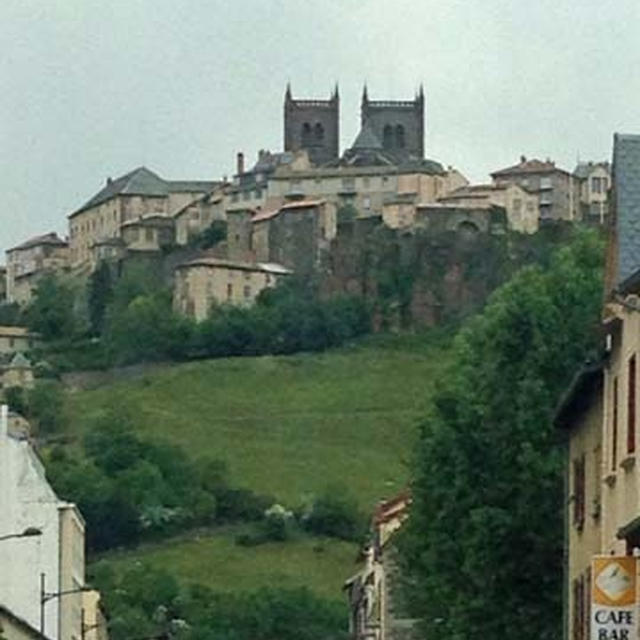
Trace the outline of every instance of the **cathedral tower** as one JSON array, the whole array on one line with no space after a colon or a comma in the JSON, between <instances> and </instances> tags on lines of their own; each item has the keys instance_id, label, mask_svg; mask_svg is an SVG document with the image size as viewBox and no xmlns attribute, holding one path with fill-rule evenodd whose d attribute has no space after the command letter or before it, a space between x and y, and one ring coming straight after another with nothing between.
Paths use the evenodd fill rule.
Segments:
<instances>
[{"instance_id":1,"label":"cathedral tower","mask_svg":"<svg viewBox=\"0 0 640 640\"><path fill-rule=\"evenodd\" d=\"M287 85L284 104L284 151L307 150L312 164L319 165L335 160L339 157L339 96L337 84L329 100L304 100L292 98L290 86Z\"/></svg>"},{"instance_id":2,"label":"cathedral tower","mask_svg":"<svg viewBox=\"0 0 640 640\"><path fill-rule=\"evenodd\" d=\"M361 106L361 120L362 126L366 121L370 128L382 143L384 151L392 154L394 158L401 162L412 158L420 160L424 158L424 95L422 84L413 101L373 101L369 100L366 84L363 91Z\"/></svg>"}]
</instances>

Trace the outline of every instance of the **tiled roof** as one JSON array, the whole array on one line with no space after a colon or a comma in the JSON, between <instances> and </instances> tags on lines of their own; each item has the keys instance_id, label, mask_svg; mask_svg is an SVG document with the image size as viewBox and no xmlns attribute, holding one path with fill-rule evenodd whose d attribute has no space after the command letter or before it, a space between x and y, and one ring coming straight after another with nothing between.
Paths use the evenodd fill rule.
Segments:
<instances>
[{"instance_id":1,"label":"tiled roof","mask_svg":"<svg viewBox=\"0 0 640 640\"><path fill-rule=\"evenodd\" d=\"M629 135L615 134L614 139L613 162L613 176L615 223L614 233L617 239L617 256L615 256L616 278L615 286L617 287L640 269L640 135Z\"/></svg>"},{"instance_id":2,"label":"tiled roof","mask_svg":"<svg viewBox=\"0 0 640 640\"><path fill-rule=\"evenodd\" d=\"M316 199L314 200L300 200L291 202L286 204L281 207L281 210L287 210L303 208L307 208L319 206L325 203L325 201L321 199Z\"/></svg>"},{"instance_id":3,"label":"tiled roof","mask_svg":"<svg viewBox=\"0 0 640 640\"><path fill-rule=\"evenodd\" d=\"M563 171L556 167L554 162L548 161L542 161L535 159L528 160L523 158L520 163L494 172L490 175L495 176L503 176L515 174L538 173L552 171Z\"/></svg>"},{"instance_id":4,"label":"tiled roof","mask_svg":"<svg viewBox=\"0 0 640 640\"><path fill-rule=\"evenodd\" d=\"M19 245L7 250L7 252L18 250L23 250L42 245L57 246L67 246L68 244L66 241L61 239L54 231L50 233L34 237Z\"/></svg>"},{"instance_id":5,"label":"tiled roof","mask_svg":"<svg viewBox=\"0 0 640 640\"><path fill-rule=\"evenodd\" d=\"M352 150L366 149L367 150L382 150L383 146L381 142L373 130L369 120L366 119L360 131L351 147Z\"/></svg>"},{"instance_id":6,"label":"tiled roof","mask_svg":"<svg viewBox=\"0 0 640 640\"><path fill-rule=\"evenodd\" d=\"M116 179L109 179L104 187L81 207L68 217L72 217L81 212L105 202L118 195L166 196L170 193L181 192L205 192L210 191L219 183L204 181L166 181L155 173L143 166L142 166Z\"/></svg>"}]
</instances>

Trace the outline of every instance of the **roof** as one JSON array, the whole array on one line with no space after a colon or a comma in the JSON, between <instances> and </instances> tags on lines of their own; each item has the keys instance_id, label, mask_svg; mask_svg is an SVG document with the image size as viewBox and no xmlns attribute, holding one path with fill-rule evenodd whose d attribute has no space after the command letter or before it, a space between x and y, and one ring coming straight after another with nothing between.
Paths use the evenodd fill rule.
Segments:
<instances>
[{"instance_id":1,"label":"roof","mask_svg":"<svg viewBox=\"0 0 640 640\"><path fill-rule=\"evenodd\" d=\"M156 214L149 214L132 220L122 223L121 227L140 226L173 226L174 220L172 216L168 216Z\"/></svg>"},{"instance_id":2,"label":"roof","mask_svg":"<svg viewBox=\"0 0 640 640\"><path fill-rule=\"evenodd\" d=\"M284 275L292 274L292 271L281 265L276 263L253 263L221 259L207 256L203 256L177 265L175 269L183 268L202 267L223 268L246 271L254 271Z\"/></svg>"},{"instance_id":3,"label":"roof","mask_svg":"<svg viewBox=\"0 0 640 640\"><path fill-rule=\"evenodd\" d=\"M258 212L252 217L251 222L261 222L275 217L283 211L290 211L298 209L304 209L317 207L325 204L325 200L319 199L313 200L298 200L283 205L276 209L267 210Z\"/></svg>"},{"instance_id":4,"label":"roof","mask_svg":"<svg viewBox=\"0 0 640 640\"><path fill-rule=\"evenodd\" d=\"M516 174L545 173L547 172L558 171L565 173L567 172L555 166L555 163L549 160L545 161L541 161L537 159L527 159L523 156L521 159L520 163L491 173L491 177L502 176L506 176Z\"/></svg>"},{"instance_id":5,"label":"roof","mask_svg":"<svg viewBox=\"0 0 640 640\"><path fill-rule=\"evenodd\" d=\"M595 363L586 363L574 377L568 388L563 395L554 413L553 424L558 428L568 429L572 427L576 416L581 414L592 402L594 393L603 382L603 363L602 361Z\"/></svg>"},{"instance_id":6,"label":"roof","mask_svg":"<svg viewBox=\"0 0 640 640\"><path fill-rule=\"evenodd\" d=\"M613 231L617 240L617 254L614 258L616 278L614 285L617 287L632 276L640 267L640 135L615 134L614 139L613 162L613 203L615 214L615 227Z\"/></svg>"},{"instance_id":7,"label":"roof","mask_svg":"<svg viewBox=\"0 0 640 640\"><path fill-rule=\"evenodd\" d=\"M581 179L585 179L590 175L592 171L598 168L602 168L609 172L610 170L610 165L608 161L596 162L598 163L590 162L578 163L575 168L573 173L577 178Z\"/></svg>"},{"instance_id":8,"label":"roof","mask_svg":"<svg viewBox=\"0 0 640 640\"><path fill-rule=\"evenodd\" d=\"M9 366L13 368L31 368L31 363L21 352L17 352L10 361Z\"/></svg>"},{"instance_id":9,"label":"roof","mask_svg":"<svg viewBox=\"0 0 640 640\"><path fill-rule=\"evenodd\" d=\"M81 212L103 203L118 195L137 195L163 197L173 192L196 192L212 190L219 183L212 181L167 181L146 167L142 166L116 179L108 179L106 185L96 194L83 205L69 216L70 218Z\"/></svg>"},{"instance_id":10,"label":"roof","mask_svg":"<svg viewBox=\"0 0 640 640\"><path fill-rule=\"evenodd\" d=\"M22 337L26 338L31 336L27 327L17 326L0 326L0 337Z\"/></svg>"},{"instance_id":11,"label":"roof","mask_svg":"<svg viewBox=\"0 0 640 640\"><path fill-rule=\"evenodd\" d=\"M383 145L373 130L369 120L367 119L364 123L354 142L351 147L352 150L364 149L369 150L375 149L376 150L383 150Z\"/></svg>"},{"instance_id":12,"label":"roof","mask_svg":"<svg viewBox=\"0 0 640 640\"><path fill-rule=\"evenodd\" d=\"M13 247L7 250L7 253L18 250L24 250L38 246L46 245L64 247L68 246L67 242L59 237L54 231L46 234L34 237L19 245Z\"/></svg>"}]
</instances>

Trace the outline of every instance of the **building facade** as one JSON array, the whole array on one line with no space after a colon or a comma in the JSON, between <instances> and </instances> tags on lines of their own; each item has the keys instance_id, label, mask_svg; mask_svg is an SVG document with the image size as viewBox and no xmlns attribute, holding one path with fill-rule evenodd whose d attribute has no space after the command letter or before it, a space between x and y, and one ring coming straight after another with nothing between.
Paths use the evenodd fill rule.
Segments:
<instances>
[{"instance_id":1,"label":"building facade","mask_svg":"<svg viewBox=\"0 0 640 640\"><path fill-rule=\"evenodd\" d=\"M602 331L604 335L603 356L600 362L588 365L579 373L562 400L554 421L567 434L566 487L566 535L565 632L570 639L583 640L589 637L590 614L591 560L594 555L636 555L640 549L640 472L637 458L640 445L637 421L640 409L640 399L638 361L640 357L640 206L640 135L615 135L614 142L611 205L611 220L605 276L605 301L602 318Z\"/></svg>"},{"instance_id":2,"label":"building facade","mask_svg":"<svg viewBox=\"0 0 640 640\"><path fill-rule=\"evenodd\" d=\"M45 275L55 275L66 272L69 265L69 247L67 241L60 239L56 233L52 232L44 235L35 237L6 251L6 301L26 305L31 299L35 288L39 280Z\"/></svg>"},{"instance_id":3,"label":"building facade","mask_svg":"<svg viewBox=\"0 0 640 640\"><path fill-rule=\"evenodd\" d=\"M39 536L10 538L0 541L0 565L2 572L0 583L0 600L6 608L33 628L41 630L49 640L82 640L82 618L84 578L84 522L75 505L59 500L47 481L44 469L26 436L10 431L8 427L8 409L4 404L0 409L0 504L0 536L12 535L33 527L41 531ZM78 592L49 598L41 609L42 593L53 594L70 590Z\"/></svg>"},{"instance_id":4,"label":"building facade","mask_svg":"<svg viewBox=\"0 0 640 640\"><path fill-rule=\"evenodd\" d=\"M516 184L537 196L541 223L549 221L575 221L580 219L580 182L573 174L557 167L551 160L542 161L521 156L520 162L513 166L493 172L491 176L494 184L498 186Z\"/></svg>"},{"instance_id":5,"label":"building facade","mask_svg":"<svg viewBox=\"0 0 640 640\"><path fill-rule=\"evenodd\" d=\"M95 264L94 246L99 247L104 246L106 242L122 238L124 225L144 218L151 219L158 217L173 219L173 215L188 204L212 191L219 183L211 181L179 181L165 180L145 167L140 167L116 179L108 178L105 186L81 207L68 216L70 257L71 265L75 267Z\"/></svg>"},{"instance_id":6,"label":"building facade","mask_svg":"<svg viewBox=\"0 0 640 640\"><path fill-rule=\"evenodd\" d=\"M481 208L502 207L506 212L508 225L511 230L527 234L535 233L539 227L539 214L538 197L516 184L512 183L499 185L470 185L464 186L438 198L440 203L473 208Z\"/></svg>"},{"instance_id":7,"label":"building facade","mask_svg":"<svg viewBox=\"0 0 640 640\"><path fill-rule=\"evenodd\" d=\"M580 187L581 219L594 224L604 225L608 218L608 192L611 185L611 168L609 162L596 162L578 163L573 173L579 181Z\"/></svg>"},{"instance_id":8,"label":"building facade","mask_svg":"<svg viewBox=\"0 0 640 640\"><path fill-rule=\"evenodd\" d=\"M37 344L37 336L29 332L26 327L12 326L0 326L0 355L12 355L18 352L24 353L29 351Z\"/></svg>"},{"instance_id":9,"label":"building facade","mask_svg":"<svg viewBox=\"0 0 640 640\"><path fill-rule=\"evenodd\" d=\"M240 306L251 306L261 291L275 286L281 278L290 274L289 270L277 264L238 262L210 257L202 257L177 266L174 281L174 308L179 312L200 321L205 320L209 315L214 305L229 304Z\"/></svg>"}]
</instances>

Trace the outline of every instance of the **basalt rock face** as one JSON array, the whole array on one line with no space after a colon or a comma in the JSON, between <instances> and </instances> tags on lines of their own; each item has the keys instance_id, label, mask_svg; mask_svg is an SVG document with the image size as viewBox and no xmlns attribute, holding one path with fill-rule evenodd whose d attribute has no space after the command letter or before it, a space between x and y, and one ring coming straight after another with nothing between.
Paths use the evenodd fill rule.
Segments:
<instances>
[{"instance_id":1,"label":"basalt rock face","mask_svg":"<svg viewBox=\"0 0 640 640\"><path fill-rule=\"evenodd\" d=\"M321 290L326 295L341 293L361 295L370 300L374 310L375 324L381 328L424 326L436 326L465 316L480 308L490 294L516 270L526 264L545 262L554 248L565 241L571 229L536 237L517 234L476 234L471 236L450 231L436 232L417 230L411 232L388 229L377 219L362 219L340 225L338 234L332 243L326 271L319 278Z\"/></svg>"}]
</instances>

